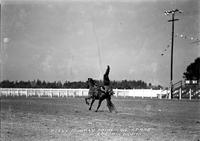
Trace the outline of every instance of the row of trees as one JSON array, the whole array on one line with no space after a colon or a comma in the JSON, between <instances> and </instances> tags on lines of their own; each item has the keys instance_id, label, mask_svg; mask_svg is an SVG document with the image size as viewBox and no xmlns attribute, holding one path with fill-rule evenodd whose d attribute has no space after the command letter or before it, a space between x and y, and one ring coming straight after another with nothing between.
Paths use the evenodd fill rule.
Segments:
<instances>
[{"instance_id":1,"label":"row of trees","mask_svg":"<svg viewBox=\"0 0 200 141\"><path fill-rule=\"evenodd\" d=\"M186 70L187 71L183 73L183 78L184 78L188 80L200 80L200 57L197 58L193 61L195 62L193 62L187 66Z\"/></svg>"},{"instance_id":2,"label":"row of trees","mask_svg":"<svg viewBox=\"0 0 200 141\"><path fill-rule=\"evenodd\" d=\"M48 82L39 80L29 81L13 81L5 80L1 82L0 83L0 87L3 88L88 88L88 86L87 82L77 81L79 82L74 82L66 81L63 83L60 81ZM140 81L130 80L123 80L121 81L111 81L111 84L112 88L125 89L159 89L163 87L159 85L158 86L154 86L150 83L148 84L143 81L139 80ZM200 80L200 57L198 57L192 63L187 66L186 70L187 71L183 73L183 78L189 80ZM102 85L102 81L98 81L96 82L100 85Z\"/></svg>"},{"instance_id":3,"label":"row of trees","mask_svg":"<svg viewBox=\"0 0 200 141\"><path fill-rule=\"evenodd\" d=\"M88 84L87 82L79 81L75 82L65 81L63 84L61 81L57 81L51 82L42 81L38 79L39 80L29 81L13 81L5 80L0 83L0 87L3 88L88 88ZM120 81L111 81L111 86L112 88L125 89L150 89L148 88L155 89L159 89L163 87L159 85L158 86L154 86L150 83L148 84L143 81L139 80L138 81L132 80L124 80ZM96 81L98 85L103 85L102 81Z\"/></svg>"}]
</instances>

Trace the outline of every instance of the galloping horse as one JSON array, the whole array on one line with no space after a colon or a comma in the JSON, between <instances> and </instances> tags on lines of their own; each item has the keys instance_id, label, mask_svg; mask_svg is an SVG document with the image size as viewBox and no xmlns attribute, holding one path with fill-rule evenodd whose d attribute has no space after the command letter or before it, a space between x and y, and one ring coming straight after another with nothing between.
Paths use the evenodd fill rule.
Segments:
<instances>
[{"instance_id":1,"label":"galloping horse","mask_svg":"<svg viewBox=\"0 0 200 141\"><path fill-rule=\"evenodd\" d=\"M92 78L88 78L89 90L88 95L89 96L85 98L85 101L88 106L89 104L87 100L90 99L92 99L92 101L89 108L90 111L95 100L99 100L98 106L95 112L97 112L102 102L102 101L106 99L107 101L107 107L108 107L110 112L112 112L114 110L116 112L117 112L114 105L111 101L111 95L112 95L115 93L111 90L110 90L107 92L106 92L102 90L104 88L96 84L94 80Z\"/></svg>"}]
</instances>

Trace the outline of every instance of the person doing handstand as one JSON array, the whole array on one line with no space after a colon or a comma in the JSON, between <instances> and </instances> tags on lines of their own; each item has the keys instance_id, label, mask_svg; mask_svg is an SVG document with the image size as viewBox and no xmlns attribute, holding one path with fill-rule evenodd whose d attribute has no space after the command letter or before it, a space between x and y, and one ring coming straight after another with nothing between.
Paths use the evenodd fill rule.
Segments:
<instances>
[{"instance_id":1,"label":"person doing handstand","mask_svg":"<svg viewBox=\"0 0 200 141\"><path fill-rule=\"evenodd\" d=\"M110 66L108 65L105 73L103 77L103 83L105 90L104 90L106 94L109 90L110 88L110 79L109 78Z\"/></svg>"},{"instance_id":2,"label":"person doing handstand","mask_svg":"<svg viewBox=\"0 0 200 141\"><path fill-rule=\"evenodd\" d=\"M117 111L114 104L111 102L111 97L114 93L111 87L110 86L109 71L110 73L110 66L108 65L105 73L103 77L104 92L107 94L108 94L109 97L105 100L107 100L107 105L109 109L110 112L115 111L116 114L117 112Z\"/></svg>"}]
</instances>

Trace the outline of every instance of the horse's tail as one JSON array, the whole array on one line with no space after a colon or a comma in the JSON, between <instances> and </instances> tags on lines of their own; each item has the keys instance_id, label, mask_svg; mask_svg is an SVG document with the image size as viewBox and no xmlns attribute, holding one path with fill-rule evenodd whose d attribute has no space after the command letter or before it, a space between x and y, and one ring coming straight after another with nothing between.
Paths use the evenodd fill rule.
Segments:
<instances>
[{"instance_id":1,"label":"horse's tail","mask_svg":"<svg viewBox=\"0 0 200 141\"><path fill-rule=\"evenodd\" d=\"M111 102L111 99L106 99L107 101L107 106L110 112L113 112L113 110L116 114L117 112L117 111L114 104Z\"/></svg>"}]
</instances>

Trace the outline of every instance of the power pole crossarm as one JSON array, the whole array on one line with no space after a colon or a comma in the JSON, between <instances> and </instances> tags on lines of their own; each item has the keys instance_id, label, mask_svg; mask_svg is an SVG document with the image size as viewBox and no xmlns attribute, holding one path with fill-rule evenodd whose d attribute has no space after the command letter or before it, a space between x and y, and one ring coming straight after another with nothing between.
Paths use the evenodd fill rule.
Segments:
<instances>
[{"instance_id":1,"label":"power pole crossarm","mask_svg":"<svg viewBox=\"0 0 200 141\"><path fill-rule=\"evenodd\" d=\"M175 19L173 20L168 20L168 22L177 21L180 19Z\"/></svg>"}]
</instances>

